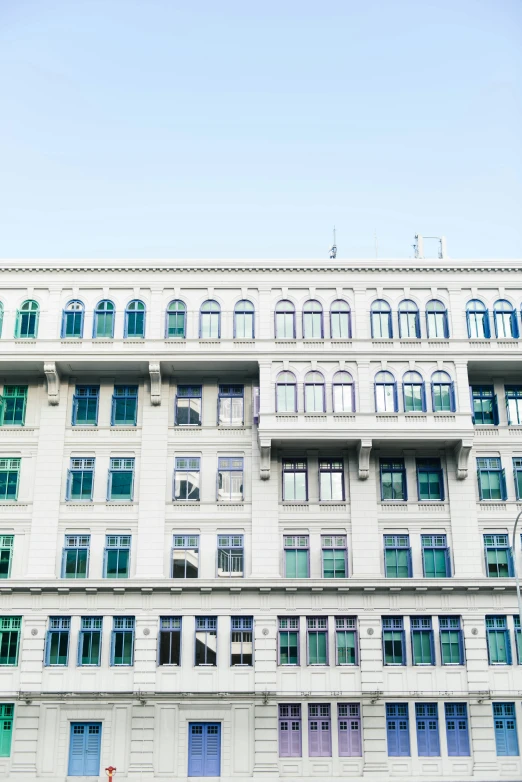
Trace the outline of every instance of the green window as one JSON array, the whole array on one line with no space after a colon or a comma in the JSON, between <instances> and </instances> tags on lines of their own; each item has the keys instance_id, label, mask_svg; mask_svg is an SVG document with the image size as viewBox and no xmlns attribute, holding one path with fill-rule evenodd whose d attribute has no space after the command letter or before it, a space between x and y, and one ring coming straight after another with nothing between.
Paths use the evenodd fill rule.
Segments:
<instances>
[{"instance_id":1,"label":"green window","mask_svg":"<svg viewBox=\"0 0 522 782\"><path fill-rule=\"evenodd\" d=\"M507 494L504 470L502 468L501 459L497 457L481 457L477 459L477 470L480 501L497 500L505 501L507 498Z\"/></svg>"},{"instance_id":2,"label":"green window","mask_svg":"<svg viewBox=\"0 0 522 782\"><path fill-rule=\"evenodd\" d=\"M285 558L285 578L309 578L309 540L308 536L284 536Z\"/></svg>"},{"instance_id":3,"label":"green window","mask_svg":"<svg viewBox=\"0 0 522 782\"><path fill-rule=\"evenodd\" d=\"M381 459L380 464L381 492L381 501L394 500L407 500L407 489L404 459L388 460Z\"/></svg>"},{"instance_id":4,"label":"green window","mask_svg":"<svg viewBox=\"0 0 522 782\"><path fill-rule=\"evenodd\" d=\"M22 617L18 616L7 617L0 617L0 665L7 666L16 666L18 663L19 645L20 641Z\"/></svg>"},{"instance_id":5,"label":"green window","mask_svg":"<svg viewBox=\"0 0 522 782\"><path fill-rule=\"evenodd\" d=\"M106 539L104 577L109 578L129 578L129 573L131 536L125 535L107 535Z\"/></svg>"},{"instance_id":6,"label":"green window","mask_svg":"<svg viewBox=\"0 0 522 782\"><path fill-rule=\"evenodd\" d=\"M420 501L439 501L444 500L444 495L443 476L440 459L436 458L420 458L416 460L418 488L418 496Z\"/></svg>"},{"instance_id":7,"label":"green window","mask_svg":"<svg viewBox=\"0 0 522 782\"><path fill-rule=\"evenodd\" d=\"M135 625L135 621L134 617L114 617L111 644L111 665L116 666L129 666L133 665L134 638Z\"/></svg>"},{"instance_id":8,"label":"green window","mask_svg":"<svg viewBox=\"0 0 522 782\"><path fill-rule=\"evenodd\" d=\"M382 617L383 633L383 656L385 665L406 665L406 660L405 639L403 621L403 617Z\"/></svg>"},{"instance_id":9,"label":"green window","mask_svg":"<svg viewBox=\"0 0 522 782\"><path fill-rule=\"evenodd\" d=\"M46 665L57 666L66 666L68 663L69 637L70 633L70 617L49 617L49 630L47 634L46 651Z\"/></svg>"},{"instance_id":10,"label":"green window","mask_svg":"<svg viewBox=\"0 0 522 782\"><path fill-rule=\"evenodd\" d=\"M516 456L513 460L513 467L515 486L516 496L517 500L522 500L522 458Z\"/></svg>"},{"instance_id":11,"label":"green window","mask_svg":"<svg viewBox=\"0 0 522 782\"><path fill-rule=\"evenodd\" d=\"M506 386L505 389L506 403L508 419L508 423L511 425L522 425L522 386Z\"/></svg>"},{"instance_id":12,"label":"green window","mask_svg":"<svg viewBox=\"0 0 522 782\"><path fill-rule=\"evenodd\" d=\"M134 469L134 458L112 458L110 462L108 489L108 500L121 500L132 501L133 497Z\"/></svg>"},{"instance_id":13,"label":"green window","mask_svg":"<svg viewBox=\"0 0 522 782\"><path fill-rule=\"evenodd\" d=\"M338 617L335 619L336 627L336 665L353 665L357 664L357 648L356 621L356 617Z\"/></svg>"},{"instance_id":14,"label":"green window","mask_svg":"<svg viewBox=\"0 0 522 782\"><path fill-rule=\"evenodd\" d=\"M79 501L92 500L94 475L95 459L88 457L81 457L79 458L71 458L68 476L67 492L66 499L69 500Z\"/></svg>"},{"instance_id":15,"label":"green window","mask_svg":"<svg viewBox=\"0 0 522 782\"><path fill-rule=\"evenodd\" d=\"M497 578L513 577L513 561L512 552L507 534L485 534L484 539L486 569L488 577Z\"/></svg>"},{"instance_id":16,"label":"green window","mask_svg":"<svg viewBox=\"0 0 522 782\"><path fill-rule=\"evenodd\" d=\"M17 313L15 329L15 338L29 339L36 338L38 330L39 312L39 307L36 301L26 300L21 306Z\"/></svg>"},{"instance_id":17,"label":"green window","mask_svg":"<svg viewBox=\"0 0 522 782\"><path fill-rule=\"evenodd\" d=\"M411 552L409 539L409 535L384 535L384 542L385 566L385 576L391 578L406 578L411 577L412 573L411 568Z\"/></svg>"},{"instance_id":18,"label":"green window","mask_svg":"<svg viewBox=\"0 0 522 782\"><path fill-rule=\"evenodd\" d=\"M489 665L504 664L511 664L511 651L507 626L507 620L505 616L486 616L486 630Z\"/></svg>"},{"instance_id":19,"label":"green window","mask_svg":"<svg viewBox=\"0 0 522 782\"><path fill-rule=\"evenodd\" d=\"M471 386L472 406L472 417L474 425L498 425L498 414L497 401L493 386Z\"/></svg>"},{"instance_id":20,"label":"green window","mask_svg":"<svg viewBox=\"0 0 522 782\"><path fill-rule=\"evenodd\" d=\"M439 535L421 535L424 576L428 578L445 578L451 575L449 552L446 535L443 534Z\"/></svg>"},{"instance_id":21,"label":"green window","mask_svg":"<svg viewBox=\"0 0 522 782\"><path fill-rule=\"evenodd\" d=\"M19 478L21 458L0 458L0 500L16 501L18 497Z\"/></svg>"},{"instance_id":22,"label":"green window","mask_svg":"<svg viewBox=\"0 0 522 782\"><path fill-rule=\"evenodd\" d=\"M323 578L345 578L347 575L347 563L346 540L346 536L327 536L322 536Z\"/></svg>"},{"instance_id":23,"label":"green window","mask_svg":"<svg viewBox=\"0 0 522 782\"><path fill-rule=\"evenodd\" d=\"M0 535L0 579L10 577L14 539L14 535Z\"/></svg>"},{"instance_id":24,"label":"green window","mask_svg":"<svg viewBox=\"0 0 522 782\"><path fill-rule=\"evenodd\" d=\"M411 371L405 374L403 378L403 392L404 410L406 413L411 412L424 412L426 409L424 382L419 372Z\"/></svg>"},{"instance_id":25,"label":"green window","mask_svg":"<svg viewBox=\"0 0 522 782\"><path fill-rule=\"evenodd\" d=\"M138 386L127 386L119 385L114 387L112 401L111 426L136 426L137 422L137 414Z\"/></svg>"},{"instance_id":26,"label":"green window","mask_svg":"<svg viewBox=\"0 0 522 782\"><path fill-rule=\"evenodd\" d=\"M434 665L432 618L430 617L411 617L412 649L413 665Z\"/></svg>"},{"instance_id":27,"label":"green window","mask_svg":"<svg viewBox=\"0 0 522 782\"><path fill-rule=\"evenodd\" d=\"M279 617L279 637L278 641L279 661L280 665L299 665L299 617Z\"/></svg>"},{"instance_id":28,"label":"green window","mask_svg":"<svg viewBox=\"0 0 522 782\"><path fill-rule=\"evenodd\" d=\"M327 647L328 621L326 617L307 618L308 644L308 665L328 665Z\"/></svg>"},{"instance_id":29,"label":"green window","mask_svg":"<svg viewBox=\"0 0 522 782\"><path fill-rule=\"evenodd\" d=\"M114 326L115 310L114 305L111 301L105 300L99 302L94 312L94 321L93 338L107 338L112 339L114 335Z\"/></svg>"},{"instance_id":30,"label":"green window","mask_svg":"<svg viewBox=\"0 0 522 782\"><path fill-rule=\"evenodd\" d=\"M185 334L186 324L186 305L181 300L173 300L169 305L167 309L166 320L166 338L183 338L187 335Z\"/></svg>"},{"instance_id":31,"label":"green window","mask_svg":"<svg viewBox=\"0 0 522 782\"><path fill-rule=\"evenodd\" d=\"M439 631L441 647L441 659L443 665L447 665L464 664L463 643L462 634L459 617L439 617Z\"/></svg>"},{"instance_id":32,"label":"green window","mask_svg":"<svg viewBox=\"0 0 522 782\"><path fill-rule=\"evenodd\" d=\"M14 704L3 703L5 704L0 704L0 757L10 757L14 712Z\"/></svg>"},{"instance_id":33,"label":"green window","mask_svg":"<svg viewBox=\"0 0 522 782\"><path fill-rule=\"evenodd\" d=\"M522 636L520 624L520 617L517 615L515 615L514 620L517 655L518 664L522 666Z\"/></svg>"},{"instance_id":34,"label":"green window","mask_svg":"<svg viewBox=\"0 0 522 782\"><path fill-rule=\"evenodd\" d=\"M6 385L0 398L0 424L11 426L23 426L25 423L25 417L28 387L26 386L14 386Z\"/></svg>"},{"instance_id":35,"label":"green window","mask_svg":"<svg viewBox=\"0 0 522 782\"><path fill-rule=\"evenodd\" d=\"M73 403L72 426L97 426L98 414L99 390L99 386L89 386L77 385L75 391L73 398Z\"/></svg>"},{"instance_id":36,"label":"green window","mask_svg":"<svg viewBox=\"0 0 522 782\"><path fill-rule=\"evenodd\" d=\"M81 617L81 627L79 639L78 661L78 665L83 666L99 666L101 658L102 625L103 621L102 617Z\"/></svg>"},{"instance_id":37,"label":"green window","mask_svg":"<svg viewBox=\"0 0 522 782\"><path fill-rule=\"evenodd\" d=\"M62 569L61 578L86 578L88 573L90 539L90 535L66 535L62 559Z\"/></svg>"}]
</instances>

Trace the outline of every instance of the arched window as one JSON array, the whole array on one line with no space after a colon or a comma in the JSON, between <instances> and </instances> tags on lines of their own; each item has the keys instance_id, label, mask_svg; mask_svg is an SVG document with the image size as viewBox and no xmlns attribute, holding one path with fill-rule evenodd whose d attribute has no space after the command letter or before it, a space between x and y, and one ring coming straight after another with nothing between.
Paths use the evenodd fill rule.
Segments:
<instances>
[{"instance_id":1,"label":"arched window","mask_svg":"<svg viewBox=\"0 0 522 782\"><path fill-rule=\"evenodd\" d=\"M490 334L488 310L483 302L475 299L468 302L466 310L468 333L468 337L481 339L490 338Z\"/></svg>"},{"instance_id":2,"label":"arched window","mask_svg":"<svg viewBox=\"0 0 522 782\"><path fill-rule=\"evenodd\" d=\"M127 306L125 313L125 327L124 336L127 338L144 338L145 334L145 304L139 300L132 300Z\"/></svg>"},{"instance_id":3,"label":"arched window","mask_svg":"<svg viewBox=\"0 0 522 782\"><path fill-rule=\"evenodd\" d=\"M445 306L440 300L429 300L426 306L426 322L427 334L429 338L449 338L449 333L448 314Z\"/></svg>"},{"instance_id":4,"label":"arched window","mask_svg":"<svg viewBox=\"0 0 522 782\"><path fill-rule=\"evenodd\" d=\"M404 300L400 302L398 309L399 331L399 336L402 338L421 338L419 312L417 305L412 300Z\"/></svg>"},{"instance_id":5,"label":"arched window","mask_svg":"<svg viewBox=\"0 0 522 782\"><path fill-rule=\"evenodd\" d=\"M83 334L84 306L82 302L77 300L73 300L68 303L63 311L62 324L62 330L61 334L62 338L82 338Z\"/></svg>"},{"instance_id":6,"label":"arched window","mask_svg":"<svg viewBox=\"0 0 522 782\"><path fill-rule=\"evenodd\" d=\"M334 376L332 385L333 405L333 411L336 413L355 412L355 398L353 378L350 373L343 371L339 371Z\"/></svg>"},{"instance_id":7,"label":"arched window","mask_svg":"<svg viewBox=\"0 0 522 782\"><path fill-rule=\"evenodd\" d=\"M2 302L0 302L0 336L1 338L3 322L4 311L4 307Z\"/></svg>"},{"instance_id":8,"label":"arched window","mask_svg":"<svg viewBox=\"0 0 522 782\"><path fill-rule=\"evenodd\" d=\"M15 334L15 338L37 338L39 315L39 306L37 302L33 300L25 300L22 304L17 313L16 319Z\"/></svg>"},{"instance_id":9,"label":"arched window","mask_svg":"<svg viewBox=\"0 0 522 782\"><path fill-rule=\"evenodd\" d=\"M276 303L275 314L275 335L276 339L295 339L295 307L289 300L283 300Z\"/></svg>"},{"instance_id":10,"label":"arched window","mask_svg":"<svg viewBox=\"0 0 522 782\"><path fill-rule=\"evenodd\" d=\"M352 337L351 326L351 317L350 306L346 301L339 299L332 303L330 311L330 337L333 339L348 339Z\"/></svg>"},{"instance_id":11,"label":"arched window","mask_svg":"<svg viewBox=\"0 0 522 782\"><path fill-rule=\"evenodd\" d=\"M115 309L113 302L109 300L102 300L97 305L94 311L93 338L99 338L112 339L114 335Z\"/></svg>"},{"instance_id":12,"label":"arched window","mask_svg":"<svg viewBox=\"0 0 522 782\"><path fill-rule=\"evenodd\" d=\"M303 306L303 311L302 315L303 319L303 339L321 339L323 336L323 310L321 304L315 300L308 300Z\"/></svg>"},{"instance_id":13,"label":"arched window","mask_svg":"<svg viewBox=\"0 0 522 782\"><path fill-rule=\"evenodd\" d=\"M323 375L319 372L315 371L311 371L306 374L304 387L305 393L305 412L325 412L325 384Z\"/></svg>"},{"instance_id":14,"label":"arched window","mask_svg":"<svg viewBox=\"0 0 522 782\"><path fill-rule=\"evenodd\" d=\"M432 407L434 412L454 412L456 408L455 401L454 385L449 374L444 371L437 371L432 374L431 381Z\"/></svg>"},{"instance_id":15,"label":"arched window","mask_svg":"<svg viewBox=\"0 0 522 782\"><path fill-rule=\"evenodd\" d=\"M375 406L376 412L397 412L398 408L397 393L397 388L394 376L390 371L379 371L375 377L375 384L374 388L375 394Z\"/></svg>"},{"instance_id":16,"label":"arched window","mask_svg":"<svg viewBox=\"0 0 522 782\"><path fill-rule=\"evenodd\" d=\"M372 338L392 338L393 336L391 312L390 304L383 300L375 300L371 306L371 334Z\"/></svg>"},{"instance_id":17,"label":"arched window","mask_svg":"<svg viewBox=\"0 0 522 782\"><path fill-rule=\"evenodd\" d=\"M220 339L220 305L215 300L207 300L201 305L200 314L200 338L205 339Z\"/></svg>"},{"instance_id":18,"label":"arched window","mask_svg":"<svg viewBox=\"0 0 522 782\"><path fill-rule=\"evenodd\" d=\"M173 300L168 304L166 315L166 325L165 336L167 339L172 338L186 338L186 306L184 302L180 300Z\"/></svg>"},{"instance_id":19,"label":"arched window","mask_svg":"<svg viewBox=\"0 0 522 782\"><path fill-rule=\"evenodd\" d=\"M241 300L236 303L234 313L234 338L239 339L253 339L255 336L255 326L254 322L255 314L255 309L253 304L248 300Z\"/></svg>"},{"instance_id":20,"label":"arched window","mask_svg":"<svg viewBox=\"0 0 522 782\"><path fill-rule=\"evenodd\" d=\"M276 412L288 412L292 413L297 412L297 385L295 376L292 372L284 371L278 374L276 385Z\"/></svg>"},{"instance_id":21,"label":"arched window","mask_svg":"<svg viewBox=\"0 0 522 782\"><path fill-rule=\"evenodd\" d=\"M518 338L519 334L516 311L510 303L506 300L498 300L494 305L494 314L495 332L497 338Z\"/></svg>"},{"instance_id":22,"label":"arched window","mask_svg":"<svg viewBox=\"0 0 522 782\"><path fill-rule=\"evenodd\" d=\"M409 371L404 374L403 379L403 400L405 412L423 412L426 410L425 389L423 379L419 372L413 371Z\"/></svg>"}]
</instances>

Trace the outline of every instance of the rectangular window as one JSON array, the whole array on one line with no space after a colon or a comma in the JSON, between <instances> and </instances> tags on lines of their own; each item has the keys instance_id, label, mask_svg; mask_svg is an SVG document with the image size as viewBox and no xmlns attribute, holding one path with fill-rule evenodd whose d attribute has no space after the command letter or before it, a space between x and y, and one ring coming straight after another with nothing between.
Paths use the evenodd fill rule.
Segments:
<instances>
[{"instance_id":1,"label":"rectangular window","mask_svg":"<svg viewBox=\"0 0 522 782\"><path fill-rule=\"evenodd\" d=\"M201 426L202 420L202 386L193 386L181 385L177 387L177 392L175 406L175 424L179 426Z\"/></svg>"},{"instance_id":2,"label":"rectangular window","mask_svg":"<svg viewBox=\"0 0 522 782\"><path fill-rule=\"evenodd\" d=\"M25 423L25 417L27 400L28 386L6 385L0 398L0 425L11 426L23 426Z\"/></svg>"},{"instance_id":3,"label":"rectangular window","mask_svg":"<svg viewBox=\"0 0 522 782\"><path fill-rule=\"evenodd\" d=\"M323 578L343 578L347 577L347 559L346 536L327 535L321 537L322 543L322 552Z\"/></svg>"},{"instance_id":4,"label":"rectangular window","mask_svg":"<svg viewBox=\"0 0 522 782\"><path fill-rule=\"evenodd\" d=\"M217 662L217 617L196 617L195 650L195 666L216 666Z\"/></svg>"},{"instance_id":5,"label":"rectangular window","mask_svg":"<svg viewBox=\"0 0 522 782\"><path fill-rule=\"evenodd\" d=\"M335 617L336 635L336 665L357 665L357 642L356 617Z\"/></svg>"},{"instance_id":6,"label":"rectangular window","mask_svg":"<svg viewBox=\"0 0 522 782\"><path fill-rule=\"evenodd\" d=\"M434 654L434 648L432 622L431 617L411 617L412 653L412 661L413 665L435 665Z\"/></svg>"},{"instance_id":7,"label":"rectangular window","mask_svg":"<svg viewBox=\"0 0 522 782\"><path fill-rule=\"evenodd\" d=\"M383 637L383 656L385 665L406 665L406 656L404 626L402 617L382 617Z\"/></svg>"},{"instance_id":8,"label":"rectangular window","mask_svg":"<svg viewBox=\"0 0 522 782\"><path fill-rule=\"evenodd\" d=\"M199 562L199 535L174 535L173 544L173 555L172 578L198 578Z\"/></svg>"},{"instance_id":9,"label":"rectangular window","mask_svg":"<svg viewBox=\"0 0 522 782\"><path fill-rule=\"evenodd\" d=\"M74 457L70 459L70 467L68 473L67 492L66 499L69 501L91 501L93 497L93 488L94 478L95 458L86 457L80 458Z\"/></svg>"},{"instance_id":10,"label":"rectangular window","mask_svg":"<svg viewBox=\"0 0 522 782\"><path fill-rule=\"evenodd\" d=\"M416 703L415 708L418 755L422 757L436 757L440 756L440 748L438 718L438 703Z\"/></svg>"},{"instance_id":11,"label":"rectangular window","mask_svg":"<svg viewBox=\"0 0 522 782\"><path fill-rule=\"evenodd\" d=\"M135 462L134 458L111 458L110 463L108 486L108 500L119 500L132 501L133 497L134 471L134 466Z\"/></svg>"},{"instance_id":12,"label":"rectangular window","mask_svg":"<svg viewBox=\"0 0 522 782\"><path fill-rule=\"evenodd\" d=\"M285 459L283 462L283 490L282 497L284 501L307 501L307 459L297 460L291 460Z\"/></svg>"},{"instance_id":13,"label":"rectangular window","mask_svg":"<svg viewBox=\"0 0 522 782\"><path fill-rule=\"evenodd\" d=\"M68 662L69 641L70 631L70 617L49 617L49 629L47 633L45 661L47 666L67 666Z\"/></svg>"},{"instance_id":14,"label":"rectangular window","mask_svg":"<svg viewBox=\"0 0 522 782\"><path fill-rule=\"evenodd\" d=\"M522 500L522 458L517 457L513 459L513 469L515 485L515 491L517 500Z\"/></svg>"},{"instance_id":15,"label":"rectangular window","mask_svg":"<svg viewBox=\"0 0 522 782\"><path fill-rule=\"evenodd\" d=\"M344 501L343 459L319 459L320 501Z\"/></svg>"},{"instance_id":16,"label":"rectangular window","mask_svg":"<svg viewBox=\"0 0 522 782\"><path fill-rule=\"evenodd\" d=\"M98 422L99 390L99 386L93 386L77 385L75 391L73 398L72 426L97 426Z\"/></svg>"},{"instance_id":17,"label":"rectangular window","mask_svg":"<svg viewBox=\"0 0 522 782\"><path fill-rule=\"evenodd\" d=\"M510 665L512 661L511 658L511 648L506 616L486 616L486 631L489 665Z\"/></svg>"},{"instance_id":18,"label":"rectangular window","mask_svg":"<svg viewBox=\"0 0 522 782\"><path fill-rule=\"evenodd\" d=\"M218 535L217 567L218 569L217 573L218 577L244 577L244 558L243 535Z\"/></svg>"},{"instance_id":19,"label":"rectangular window","mask_svg":"<svg viewBox=\"0 0 522 782\"><path fill-rule=\"evenodd\" d=\"M474 425L499 425L497 401L493 386L471 386L472 410L472 417Z\"/></svg>"},{"instance_id":20,"label":"rectangular window","mask_svg":"<svg viewBox=\"0 0 522 782\"><path fill-rule=\"evenodd\" d=\"M78 666L99 666L101 661L101 650L103 617L81 617L81 626L79 638L78 657Z\"/></svg>"},{"instance_id":21,"label":"rectangular window","mask_svg":"<svg viewBox=\"0 0 522 782\"><path fill-rule=\"evenodd\" d=\"M134 385L127 386L125 385L115 385L112 400L111 426L136 426L137 419L138 386Z\"/></svg>"},{"instance_id":22,"label":"rectangular window","mask_svg":"<svg viewBox=\"0 0 522 782\"><path fill-rule=\"evenodd\" d=\"M4 500L11 501L16 501L18 497L19 478L21 458L0 458L0 501Z\"/></svg>"},{"instance_id":23,"label":"rectangular window","mask_svg":"<svg viewBox=\"0 0 522 782\"><path fill-rule=\"evenodd\" d=\"M445 534L436 534L432 535L421 535L423 565L424 577L431 578L445 578L451 576L451 571L449 549L447 545L447 538Z\"/></svg>"},{"instance_id":24,"label":"rectangular window","mask_svg":"<svg viewBox=\"0 0 522 782\"><path fill-rule=\"evenodd\" d=\"M181 635L182 617L160 617L159 659L159 665L174 665L179 666L181 662Z\"/></svg>"},{"instance_id":25,"label":"rectangular window","mask_svg":"<svg viewBox=\"0 0 522 782\"><path fill-rule=\"evenodd\" d=\"M133 666L134 649L135 617L113 617L113 628L111 642L111 666Z\"/></svg>"},{"instance_id":26,"label":"rectangular window","mask_svg":"<svg viewBox=\"0 0 522 782\"><path fill-rule=\"evenodd\" d=\"M509 425L522 425L522 386L506 386L505 388L507 412L508 421Z\"/></svg>"},{"instance_id":27,"label":"rectangular window","mask_svg":"<svg viewBox=\"0 0 522 782\"><path fill-rule=\"evenodd\" d=\"M192 501L196 502L200 500L200 457L176 457L175 464L174 493L174 499L184 501Z\"/></svg>"},{"instance_id":28,"label":"rectangular window","mask_svg":"<svg viewBox=\"0 0 522 782\"><path fill-rule=\"evenodd\" d=\"M4 616L0 618L0 666L16 666L18 663L18 658L21 630L22 617L18 616Z\"/></svg>"},{"instance_id":29,"label":"rectangular window","mask_svg":"<svg viewBox=\"0 0 522 782\"><path fill-rule=\"evenodd\" d=\"M218 397L218 425L225 426L242 426L244 423L244 386L240 385L220 385Z\"/></svg>"},{"instance_id":30,"label":"rectangular window","mask_svg":"<svg viewBox=\"0 0 522 782\"><path fill-rule=\"evenodd\" d=\"M302 753L301 726L301 704L281 704L279 707L279 718L278 722L279 734L279 757L301 757Z\"/></svg>"},{"instance_id":31,"label":"rectangular window","mask_svg":"<svg viewBox=\"0 0 522 782\"><path fill-rule=\"evenodd\" d=\"M519 751L517 733L515 703L493 703L493 715L497 756L519 756Z\"/></svg>"},{"instance_id":32,"label":"rectangular window","mask_svg":"<svg viewBox=\"0 0 522 782\"><path fill-rule=\"evenodd\" d=\"M279 637L278 641L279 661L279 665L299 665L299 617L279 617Z\"/></svg>"},{"instance_id":33,"label":"rectangular window","mask_svg":"<svg viewBox=\"0 0 522 782\"><path fill-rule=\"evenodd\" d=\"M407 496L406 473L403 459L387 460L389 459L380 459L381 501L392 500L407 500Z\"/></svg>"},{"instance_id":34,"label":"rectangular window","mask_svg":"<svg viewBox=\"0 0 522 782\"><path fill-rule=\"evenodd\" d=\"M517 654L517 660L519 665L522 665L522 636L520 624L520 618L517 614L514 617L515 639Z\"/></svg>"},{"instance_id":35,"label":"rectangular window","mask_svg":"<svg viewBox=\"0 0 522 782\"><path fill-rule=\"evenodd\" d=\"M441 659L442 665L464 665L464 645L460 621L459 617L441 617L439 619L439 633L441 649Z\"/></svg>"},{"instance_id":36,"label":"rectangular window","mask_svg":"<svg viewBox=\"0 0 522 782\"><path fill-rule=\"evenodd\" d=\"M90 535L66 535L62 558L62 567L61 578L87 578L89 561Z\"/></svg>"},{"instance_id":37,"label":"rectangular window","mask_svg":"<svg viewBox=\"0 0 522 782\"><path fill-rule=\"evenodd\" d=\"M504 470L502 468L501 459L497 457L479 457L477 460L477 468L479 495L481 501L494 500L506 501L507 497L507 493Z\"/></svg>"},{"instance_id":38,"label":"rectangular window","mask_svg":"<svg viewBox=\"0 0 522 782\"><path fill-rule=\"evenodd\" d=\"M443 475L440 458L418 458L416 461L417 472L418 494L419 501L444 501L444 488Z\"/></svg>"},{"instance_id":39,"label":"rectangular window","mask_svg":"<svg viewBox=\"0 0 522 782\"><path fill-rule=\"evenodd\" d=\"M338 703L338 748L340 757L358 757L362 756L362 736L360 712L360 705L353 703Z\"/></svg>"},{"instance_id":40,"label":"rectangular window","mask_svg":"<svg viewBox=\"0 0 522 782\"><path fill-rule=\"evenodd\" d=\"M252 666L253 662L253 617L231 617L231 666Z\"/></svg>"},{"instance_id":41,"label":"rectangular window","mask_svg":"<svg viewBox=\"0 0 522 782\"><path fill-rule=\"evenodd\" d=\"M328 621L327 617L316 617L312 618L308 617L307 622L308 646L308 665L328 665Z\"/></svg>"},{"instance_id":42,"label":"rectangular window","mask_svg":"<svg viewBox=\"0 0 522 782\"><path fill-rule=\"evenodd\" d=\"M102 727L101 723L78 723L72 722L71 726L68 773L68 776L93 777L98 777L100 772L101 731Z\"/></svg>"},{"instance_id":43,"label":"rectangular window","mask_svg":"<svg viewBox=\"0 0 522 782\"><path fill-rule=\"evenodd\" d=\"M219 457L218 462L218 488L217 495L218 501L239 502L243 502L243 459L238 457Z\"/></svg>"},{"instance_id":44,"label":"rectangular window","mask_svg":"<svg viewBox=\"0 0 522 782\"><path fill-rule=\"evenodd\" d=\"M284 536L285 578L309 578L309 536Z\"/></svg>"},{"instance_id":45,"label":"rectangular window","mask_svg":"<svg viewBox=\"0 0 522 782\"><path fill-rule=\"evenodd\" d=\"M330 704L308 704L308 722L309 754L310 757L331 757L332 753Z\"/></svg>"},{"instance_id":46,"label":"rectangular window","mask_svg":"<svg viewBox=\"0 0 522 782\"><path fill-rule=\"evenodd\" d=\"M0 704L0 757L10 757L11 751L11 746L14 712L14 704L2 703L4 704Z\"/></svg>"},{"instance_id":47,"label":"rectangular window","mask_svg":"<svg viewBox=\"0 0 522 782\"><path fill-rule=\"evenodd\" d=\"M104 562L104 578L129 578L130 572L130 558L131 536L127 535L107 535Z\"/></svg>"},{"instance_id":48,"label":"rectangular window","mask_svg":"<svg viewBox=\"0 0 522 782\"><path fill-rule=\"evenodd\" d=\"M457 703L445 703L445 713L447 742L448 756L452 757L459 756L470 756L469 732L467 708L467 704Z\"/></svg>"},{"instance_id":49,"label":"rectangular window","mask_svg":"<svg viewBox=\"0 0 522 782\"><path fill-rule=\"evenodd\" d=\"M6 578L10 578L12 557L14 542L14 535L0 535L0 579Z\"/></svg>"},{"instance_id":50,"label":"rectangular window","mask_svg":"<svg viewBox=\"0 0 522 782\"><path fill-rule=\"evenodd\" d=\"M409 718L408 709L408 704L386 704L387 735L388 757L406 757L410 756Z\"/></svg>"},{"instance_id":51,"label":"rectangular window","mask_svg":"<svg viewBox=\"0 0 522 782\"><path fill-rule=\"evenodd\" d=\"M412 576L411 557L411 551L409 539L409 535L384 535L385 572L387 578L407 578Z\"/></svg>"},{"instance_id":52,"label":"rectangular window","mask_svg":"<svg viewBox=\"0 0 522 782\"><path fill-rule=\"evenodd\" d=\"M509 538L507 534L484 534L484 545L487 577L502 578L510 577L514 575L512 550L509 544Z\"/></svg>"}]
</instances>

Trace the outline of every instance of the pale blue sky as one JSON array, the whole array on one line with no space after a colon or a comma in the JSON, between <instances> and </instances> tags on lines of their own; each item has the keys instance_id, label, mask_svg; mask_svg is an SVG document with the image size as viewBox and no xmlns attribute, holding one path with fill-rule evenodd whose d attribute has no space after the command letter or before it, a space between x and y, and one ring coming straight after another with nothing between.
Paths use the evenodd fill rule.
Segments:
<instances>
[{"instance_id":1,"label":"pale blue sky","mask_svg":"<svg viewBox=\"0 0 522 782\"><path fill-rule=\"evenodd\" d=\"M374 234L377 230L380 257L412 256L413 233L446 234L451 257L522 257L522 0L262 0L0 0L0 257L273 258L326 258L333 224L337 225L339 257L374 257Z\"/></svg>"}]
</instances>

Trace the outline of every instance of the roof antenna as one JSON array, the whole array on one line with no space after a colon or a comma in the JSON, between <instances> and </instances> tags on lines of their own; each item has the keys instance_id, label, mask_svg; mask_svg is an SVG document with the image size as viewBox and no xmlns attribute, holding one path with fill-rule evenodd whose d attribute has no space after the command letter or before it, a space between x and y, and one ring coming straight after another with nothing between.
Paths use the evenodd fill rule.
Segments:
<instances>
[{"instance_id":1,"label":"roof antenna","mask_svg":"<svg viewBox=\"0 0 522 782\"><path fill-rule=\"evenodd\" d=\"M333 232L333 244L329 251L329 258L332 259L336 259L337 254L336 235L336 230L334 225Z\"/></svg>"}]
</instances>

